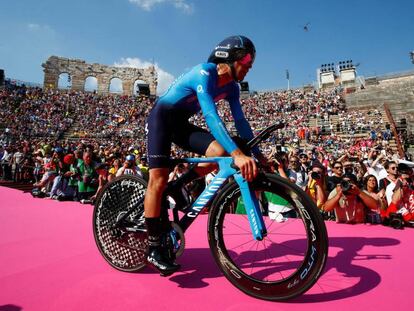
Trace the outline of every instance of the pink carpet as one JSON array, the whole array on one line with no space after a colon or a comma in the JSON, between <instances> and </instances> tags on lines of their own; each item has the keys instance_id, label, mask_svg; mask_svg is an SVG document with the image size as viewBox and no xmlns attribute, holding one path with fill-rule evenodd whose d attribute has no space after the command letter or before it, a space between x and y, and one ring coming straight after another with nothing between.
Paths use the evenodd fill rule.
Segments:
<instances>
[{"instance_id":1,"label":"pink carpet","mask_svg":"<svg viewBox=\"0 0 414 311\"><path fill-rule=\"evenodd\" d=\"M308 307L317 310L412 310L411 290L414 276L413 261L414 229L396 230L382 226L360 225L341 225L331 222L327 223L330 243L329 257L325 273L314 287L300 298L284 303L261 301L245 295L230 284L219 271L210 253L206 233L207 216L200 216L186 234L187 247L179 262L183 265L182 271L168 278L161 278L154 271L146 269L140 274L124 273L111 268L100 255L95 245L92 230L92 206L69 202L60 202L42 199L33 199L30 194L0 186L0 311L35 310L43 311L88 310L232 310L273 310L303 310Z\"/></svg>"}]
</instances>

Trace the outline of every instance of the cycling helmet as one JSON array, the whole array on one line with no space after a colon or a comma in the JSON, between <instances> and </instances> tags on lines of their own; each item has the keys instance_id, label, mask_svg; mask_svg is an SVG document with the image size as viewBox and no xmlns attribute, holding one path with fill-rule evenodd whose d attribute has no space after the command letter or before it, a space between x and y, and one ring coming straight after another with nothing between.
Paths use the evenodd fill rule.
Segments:
<instances>
[{"instance_id":1,"label":"cycling helmet","mask_svg":"<svg viewBox=\"0 0 414 311\"><path fill-rule=\"evenodd\" d=\"M218 43L208 58L208 62L217 64L222 63L233 64L233 62L238 60L244 57L245 55L249 54L254 62L256 51L255 47L252 41L248 38L244 36L231 36Z\"/></svg>"}]
</instances>

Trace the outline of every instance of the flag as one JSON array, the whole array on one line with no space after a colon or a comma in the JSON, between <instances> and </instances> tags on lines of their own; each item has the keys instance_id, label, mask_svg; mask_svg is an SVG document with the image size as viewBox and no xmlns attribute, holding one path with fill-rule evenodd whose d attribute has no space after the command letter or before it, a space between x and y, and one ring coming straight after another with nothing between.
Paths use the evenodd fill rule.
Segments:
<instances>
[{"instance_id":1,"label":"flag","mask_svg":"<svg viewBox=\"0 0 414 311\"><path fill-rule=\"evenodd\" d=\"M289 73L289 70L286 70L286 78L288 81L290 77Z\"/></svg>"}]
</instances>

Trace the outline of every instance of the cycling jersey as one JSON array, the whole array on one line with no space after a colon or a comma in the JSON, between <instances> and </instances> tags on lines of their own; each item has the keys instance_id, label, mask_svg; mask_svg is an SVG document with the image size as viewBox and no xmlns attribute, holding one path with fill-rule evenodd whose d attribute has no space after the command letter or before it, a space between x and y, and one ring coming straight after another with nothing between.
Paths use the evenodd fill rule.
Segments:
<instances>
[{"instance_id":1,"label":"cycling jersey","mask_svg":"<svg viewBox=\"0 0 414 311\"><path fill-rule=\"evenodd\" d=\"M204 63L194 67L188 72L177 78L165 93L157 101L148 119L148 160L154 164L154 159L168 157L170 149L168 140L176 142L172 136L176 131L181 133L174 138L182 141L177 144L198 153L206 150L206 145L216 139L229 154L238 148L230 136L218 114L216 104L219 100L224 99L229 102L231 112L235 122L236 129L243 138L251 139L253 134L249 124L245 118L240 105L238 84L232 81L221 87L218 86L218 80L217 65L212 63ZM185 123L193 115L199 112L201 110L213 137L209 137L202 129ZM191 144L201 144L195 140L202 134L206 141L205 145L191 148ZM150 163L150 168L155 166ZM164 139L162 146L160 141ZM182 140L187 139L187 143ZM159 147L154 147L157 143Z\"/></svg>"}]
</instances>

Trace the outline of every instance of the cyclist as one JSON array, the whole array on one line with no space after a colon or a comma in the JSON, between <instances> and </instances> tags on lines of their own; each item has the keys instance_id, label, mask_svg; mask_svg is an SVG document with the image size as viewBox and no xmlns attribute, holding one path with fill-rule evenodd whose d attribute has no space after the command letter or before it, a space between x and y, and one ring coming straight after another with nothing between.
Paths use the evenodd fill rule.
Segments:
<instances>
[{"instance_id":1,"label":"cyclist","mask_svg":"<svg viewBox=\"0 0 414 311\"><path fill-rule=\"evenodd\" d=\"M169 275L178 270L180 266L176 264L162 245L161 237L165 224L161 224L161 202L163 192L166 188L169 175L169 160L172 142L186 150L209 157L231 155L234 159L235 165L240 168L242 176L249 181L253 180L257 175L258 171L255 161L240 150L230 136L218 114L215 102L225 98L229 103L236 128L241 137L245 139L251 139L253 134L249 124L243 114L240 103L238 82L242 81L252 66L254 61L256 52L255 47L251 40L243 36L232 36L225 39L214 48L207 62L197 65L174 81L167 91L157 101L150 113L146 124L149 171L149 181L144 203L145 215L145 222L147 227L149 247L147 258L149 265L155 268L164 276ZM189 172L188 179L193 179L207 174L214 169L215 164L204 164L197 167ZM211 133L190 123L188 119L201 110ZM260 162L267 161L257 148L253 152Z\"/></svg>"}]
</instances>

